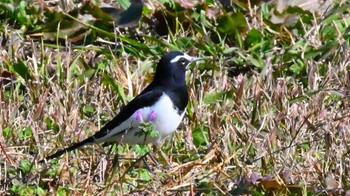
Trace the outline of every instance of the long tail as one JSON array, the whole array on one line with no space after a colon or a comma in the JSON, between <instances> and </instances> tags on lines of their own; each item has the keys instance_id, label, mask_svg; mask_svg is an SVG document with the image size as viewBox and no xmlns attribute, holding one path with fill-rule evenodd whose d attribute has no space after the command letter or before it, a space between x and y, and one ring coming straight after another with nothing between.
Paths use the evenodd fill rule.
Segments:
<instances>
[{"instance_id":1,"label":"long tail","mask_svg":"<svg viewBox=\"0 0 350 196\"><path fill-rule=\"evenodd\" d=\"M43 163L45 161L43 160L48 160L59 157L60 156L65 153L72 151L81 147L87 144L92 143L94 142L94 138L93 137L89 137L91 138L88 138L78 143L74 144L71 146L62 150L60 150L53 154L49 156L44 159L39 161L39 163Z\"/></svg>"}]
</instances>

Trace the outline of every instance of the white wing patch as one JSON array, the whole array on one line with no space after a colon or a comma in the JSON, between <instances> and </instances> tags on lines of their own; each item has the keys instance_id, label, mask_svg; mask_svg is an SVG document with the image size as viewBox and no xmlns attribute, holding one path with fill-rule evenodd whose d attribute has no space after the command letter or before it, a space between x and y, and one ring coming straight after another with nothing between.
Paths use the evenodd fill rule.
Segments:
<instances>
[{"instance_id":1,"label":"white wing patch","mask_svg":"<svg viewBox=\"0 0 350 196\"><path fill-rule=\"evenodd\" d=\"M177 110L175 109L171 100L168 95L164 93L156 103L151 107L145 107L138 110L128 119L122 123L118 126L108 132L108 134L103 137L95 140L98 142L105 142L107 141L112 142L132 144L137 144L158 143L168 136L173 133L175 129L179 126L184 116L184 111L180 116ZM152 137L143 135L139 136L137 133L140 131L139 126L141 122L148 122L153 124L154 131L158 131L158 137Z\"/></svg>"}]
</instances>

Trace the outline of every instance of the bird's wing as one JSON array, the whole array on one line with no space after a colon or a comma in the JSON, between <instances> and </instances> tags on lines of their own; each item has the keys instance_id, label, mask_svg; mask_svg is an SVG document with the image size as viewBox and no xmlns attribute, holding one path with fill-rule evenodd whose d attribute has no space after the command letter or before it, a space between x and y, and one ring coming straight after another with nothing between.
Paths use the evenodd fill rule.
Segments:
<instances>
[{"instance_id":1,"label":"bird's wing","mask_svg":"<svg viewBox=\"0 0 350 196\"><path fill-rule=\"evenodd\" d=\"M101 130L94 135L80 142L76 143L69 147L62 150L60 150L44 159L49 160L58 157L63 154L79 148L87 144L97 142L102 142L108 140L109 136L112 136L119 133L132 126L129 119L133 118L132 115L138 110L152 105L162 96L163 92L158 89L154 89L151 84L141 93L122 109L118 115L104 126ZM39 161L43 162L44 160Z\"/></svg>"},{"instance_id":2,"label":"bird's wing","mask_svg":"<svg viewBox=\"0 0 350 196\"><path fill-rule=\"evenodd\" d=\"M117 116L106 124L100 131L96 133L93 137L95 141L102 142L108 139L110 134L110 136L115 135L127 129L132 127L135 120L133 115L137 110L148 107L152 106L163 94L163 91L162 91L158 89L152 89L146 88L143 92L136 97L123 108Z\"/></svg>"}]
</instances>

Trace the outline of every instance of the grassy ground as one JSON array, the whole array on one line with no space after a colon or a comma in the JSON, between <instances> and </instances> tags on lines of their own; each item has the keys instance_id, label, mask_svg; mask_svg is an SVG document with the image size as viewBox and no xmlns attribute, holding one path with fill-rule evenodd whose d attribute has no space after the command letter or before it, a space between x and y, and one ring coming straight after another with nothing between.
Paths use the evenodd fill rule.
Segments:
<instances>
[{"instance_id":1,"label":"grassy ground","mask_svg":"<svg viewBox=\"0 0 350 196\"><path fill-rule=\"evenodd\" d=\"M210 195L237 195L241 194L264 195L315 195L347 194L350 187L350 157L349 64L350 60L349 41L349 1L307 2L290 6L275 2L254 1L247 3L236 1L230 5L209 1L194 4L190 1L148 1L143 9L143 16L138 26L126 29L114 29L94 3L83 2L78 5L71 1L50 2L2 1L1 5L0 102L0 193L22 195L116 195L128 194L171 195L194 195L202 193ZM137 159L152 148L141 146L116 146L106 147L91 145L67 154L44 165L37 162L57 150L79 141L95 133L151 81L156 61L167 50L181 50L195 56L208 57L206 61L191 67L187 77L190 99L183 124L171 138L167 139L161 147L163 154L155 150L155 156L162 164L157 166L149 159L149 170L144 162ZM165 157L169 157L170 167L166 167ZM120 0L121 6L129 2Z\"/></svg>"}]
</instances>

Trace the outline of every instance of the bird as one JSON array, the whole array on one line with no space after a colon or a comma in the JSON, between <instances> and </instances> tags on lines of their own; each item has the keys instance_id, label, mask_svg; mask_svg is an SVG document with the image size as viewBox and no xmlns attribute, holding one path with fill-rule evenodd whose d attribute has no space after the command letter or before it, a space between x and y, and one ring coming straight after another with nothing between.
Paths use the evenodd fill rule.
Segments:
<instances>
[{"instance_id":1,"label":"bird","mask_svg":"<svg viewBox=\"0 0 350 196\"><path fill-rule=\"evenodd\" d=\"M132 145L139 144L159 144L176 130L180 124L185 114L185 110L189 99L186 82L186 71L191 63L197 61L202 60L205 58L192 57L185 53L178 51L171 51L162 56L157 65L153 80L145 89L125 106L120 111L113 119L106 124L97 132L86 139L74 144L51 155L40 161L41 162L59 157L63 154L80 148L88 144L99 143L107 143L128 144ZM141 125L147 122L157 134L142 134L143 129Z\"/></svg>"}]
</instances>

